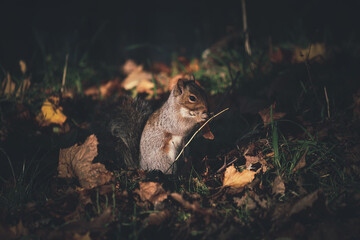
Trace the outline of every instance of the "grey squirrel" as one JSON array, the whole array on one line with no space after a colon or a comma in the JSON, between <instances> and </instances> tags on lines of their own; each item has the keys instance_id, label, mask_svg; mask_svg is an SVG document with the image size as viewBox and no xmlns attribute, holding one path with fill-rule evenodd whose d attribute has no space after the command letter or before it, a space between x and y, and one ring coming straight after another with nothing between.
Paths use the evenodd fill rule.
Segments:
<instances>
[{"instance_id":1,"label":"grey squirrel","mask_svg":"<svg viewBox=\"0 0 360 240\"><path fill-rule=\"evenodd\" d=\"M151 109L148 103L138 99L134 100L129 98L123 101L117 109L116 112L108 124L108 129L113 137L116 139L116 151L121 157L127 167L136 168L140 168L146 170L159 170L167 174L176 172L175 159L184 143L184 138L193 130L195 126L204 121L208 116L208 105L206 93L193 79L190 80L180 79L172 90L166 102L157 110L151 114Z\"/></svg>"}]
</instances>

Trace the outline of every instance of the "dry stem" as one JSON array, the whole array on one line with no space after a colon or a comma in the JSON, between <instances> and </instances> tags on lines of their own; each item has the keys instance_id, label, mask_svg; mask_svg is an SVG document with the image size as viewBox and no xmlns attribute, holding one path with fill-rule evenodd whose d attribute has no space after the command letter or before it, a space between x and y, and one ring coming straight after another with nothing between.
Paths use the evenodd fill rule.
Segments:
<instances>
[{"instance_id":1,"label":"dry stem","mask_svg":"<svg viewBox=\"0 0 360 240\"><path fill-rule=\"evenodd\" d=\"M192 136L182 149L176 158L175 161L177 161L179 157L180 157L184 150L189 144L200 130L209 122L214 118L226 111L230 109L228 108L225 109L218 113L213 116L206 121Z\"/></svg>"}]
</instances>

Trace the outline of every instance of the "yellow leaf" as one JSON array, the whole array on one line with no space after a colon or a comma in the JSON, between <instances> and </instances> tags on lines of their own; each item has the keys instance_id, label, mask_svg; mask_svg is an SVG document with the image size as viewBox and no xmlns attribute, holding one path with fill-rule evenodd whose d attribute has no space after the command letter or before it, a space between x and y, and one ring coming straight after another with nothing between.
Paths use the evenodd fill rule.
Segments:
<instances>
[{"instance_id":1,"label":"yellow leaf","mask_svg":"<svg viewBox=\"0 0 360 240\"><path fill-rule=\"evenodd\" d=\"M1 89L0 89L2 93L1 95L12 95L15 91L15 86L16 84L11 80L11 76L10 73L7 73L6 78L3 82L1 86Z\"/></svg>"},{"instance_id":2,"label":"yellow leaf","mask_svg":"<svg viewBox=\"0 0 360 240\"><path fill-rule=\"evenodd\" d=\"M62 125L66 120L67 118L62 112L60 109L61 108L58 108L48 100L45 100L41 108L41 113L37 116L37 120L40 124L42 126L47 126L53 123Z\"/></svg>"},{"instance_id":3,"label":"yellow leaf","mask_svg":"<svg viewBox=\"0 0 360 240\"><path fill-rule=\"evenodd\" d=\"M255 176L256 172L249 170L246 169L241 172L241 173L237 171L235 167L232 165L226 169L225 174L223 181L223 186L228 186L236 188L240 188L243 187L249 183L252 182Z\"/></svg>"}]
</instances>

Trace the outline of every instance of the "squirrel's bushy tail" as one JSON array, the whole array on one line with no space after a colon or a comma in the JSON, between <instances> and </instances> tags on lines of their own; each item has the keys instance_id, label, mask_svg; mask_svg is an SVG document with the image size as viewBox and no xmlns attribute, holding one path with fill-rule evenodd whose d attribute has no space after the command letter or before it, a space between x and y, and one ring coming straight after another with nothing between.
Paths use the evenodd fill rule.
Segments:
<instances>
[{"instance_id":1,"label":"squirrel's bushy tail","mask_svg":"<svg viewBox=\"0 0 360 240\"><path fill-rule=\"evenodd\" d=\"M152 112L150 105L146 101L139 99L133 99L128 97L120 100L120 103L116 107L111 115L111 117L108 124L107 129L116 140L116 145L115 150L120 156L127 167L139 167L139 150L140 140L142 132L147 120Z\"/></svg>"}]
</instances>

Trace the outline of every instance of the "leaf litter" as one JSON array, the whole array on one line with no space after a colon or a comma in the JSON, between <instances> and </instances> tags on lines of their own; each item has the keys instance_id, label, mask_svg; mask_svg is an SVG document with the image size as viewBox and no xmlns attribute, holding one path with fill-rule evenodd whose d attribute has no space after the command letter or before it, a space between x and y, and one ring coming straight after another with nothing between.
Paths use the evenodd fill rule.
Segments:
<instances>
[{"instance_id":1,"label":"leaf litter","mask_svg":"<svg viewBox=\"0 0 360 240\"><path fill-rule=\"evenodd\" d=\"M276 172L274 168L274 152L268 139L268 124L287 116L282 112L275 112L275 103L268 108L259 111L264 127L260 135L254 136L248 141L238 141L236 147L221 152L216 158L207 155L203 158L207 165L206 169L196 169L196 176L181 176L177 178L155 174L133 169L121 170L108 169L106 164L94 161L98 156L98 141L95 135L86 136L85 140L62 147L58 155L58 176L51 180L52 189L45 204L37 203L25 205L20 215L6 210L1 210L5 217L1 221L0 236L11 239L31 234L48 239L111 239L121 236L132 238L152 239L158 236L165 238L184 239L202 238L207 239L216 239L228 236L273 239L280 236L286 229L298 229L299 235L288 233L284 236L292 238L304 235L307 230L315 231L308 223L319 225L325 217L339 221L344 218L333 213L337 211L351 211L354 205L332 205L331 200L335 202L341 198L356 199L355 189L344 192L338 196L332 197L327 191L312 183L323 179L322 184L329 184L335 180L335 174L331 176L332 155L324 155L329 160L324 164L317 160L322 156L306 147L290 172ZM119 88L119 80L106 82L97 92L88 91L90 95L111 95L111 91L121 94L119 89L126 87L139 93L144 92L151 94L165 92L183 73L169 78L169 70L158 64L159 73L149 72L134 62L126 62L123 68L127 80ZM52 98L45 101L41 109L42 121L39 121L40 132L45 131L48 126L68 123L72 130L77 128L71 122L71 115L65 114L67 109L59 103L60 99ZM313 126L312 131L318 131L321 127L330 132L329 128L336 133L337 139L348 151L349 156L356 153L356 137L350 140L346 139L349 135L339 134L339 126ZM282 164L286 166L291 158L283 143L279 152L285 156ZM202 131L206 139L215 139L211 130L207 125ZM354 160L346 168L349 173L354 173L359 160ZM188 71L194 71L198 67L197 63L186 63ZM9 86L6 91L15 95L14 85L7 79ZM161 86L160 73L167 77L168 85ZM358 105L354 96L354 116L357 120ZM313 178L312 171L325 172L318 178ZM294 137L300 141L308 140L302 134ZM352 216L356 224L355 216L360 211L356 207ZM70 130L64 135L70 135Z\"/></svg>"}]
</instances>

